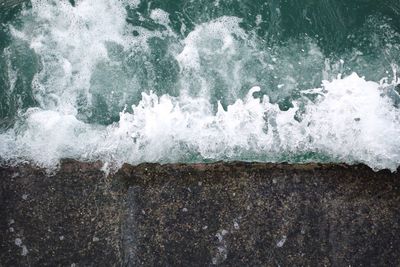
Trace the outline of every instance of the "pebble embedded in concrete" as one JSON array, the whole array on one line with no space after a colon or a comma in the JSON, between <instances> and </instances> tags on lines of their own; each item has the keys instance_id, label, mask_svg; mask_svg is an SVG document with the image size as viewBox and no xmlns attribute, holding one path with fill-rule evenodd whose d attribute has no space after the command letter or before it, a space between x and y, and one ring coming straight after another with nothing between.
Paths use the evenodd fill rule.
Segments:
<instances>
[{"instance_id":1,"label":"pebble embedded in concrete","mask_svg":"<svg viewBox=\"0 0 400 267\"><path fill-rule=\"evenodd\" d=\"M283 247L286 242L287 238L288 237L284 235L281 240L277 243L277 247L281 248L282 247Z\"/></svg>"}]
</instances>

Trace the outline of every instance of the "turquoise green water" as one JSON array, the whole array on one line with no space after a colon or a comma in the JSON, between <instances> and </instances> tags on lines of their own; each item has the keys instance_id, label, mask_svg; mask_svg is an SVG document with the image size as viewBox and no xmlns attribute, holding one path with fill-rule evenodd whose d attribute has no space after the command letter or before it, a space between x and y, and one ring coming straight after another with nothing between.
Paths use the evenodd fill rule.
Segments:
<instances>
[{"instance_id":1,"label":"turquoise green water","mask_svg":"<svg viewBox=\"0 0 400 267\"><path fill-rule=\"evenodd\" d=\"M117 167L124 162L188 162L226 160L307 162L311 161L330 162L364 163L376 169L389 168L395 171L400 160L400 119L398 106L400 102L397 74L400 57L400 2L363 0L252 1L142 1L81 0L77 1L37 1L0 11L1 26L0 32L0 156L5 163L33 162L49 168L56 166L60 158L69 157L81 160L102 160L112 167Z\"/></svg>"}]
</instances>

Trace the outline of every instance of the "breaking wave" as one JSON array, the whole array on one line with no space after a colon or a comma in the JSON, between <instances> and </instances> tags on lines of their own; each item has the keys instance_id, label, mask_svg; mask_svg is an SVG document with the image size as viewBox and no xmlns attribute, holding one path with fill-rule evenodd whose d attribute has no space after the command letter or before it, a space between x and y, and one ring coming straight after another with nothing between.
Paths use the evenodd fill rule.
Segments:
<instances>
[{"instance_id":1,"label":"breaking wave","mask_svg":"<svg viewBox=\"0 0 400 267\"><path fill-rule=\"evenodd\" d=\"M102 160L109 168L116 169L126 162L134 164L145 162L197 162L223 160L237 160L271 162L331 162L364 163L376 170L387 168L396 171L400 161L400 94L397 64L400 58L399 35L388 21L373 16L367 17L361 29L346 37L363 44L333 51L316 37L304 33L283 38L266 34L273 20L265 20L262 14L244 18L230 12L207 17L192 17L186 14L192 9L184 5L177 7L175 14L144 1L83 0L75 2L34 0L5 25L8 42L3 44L0 62L1 70L2 100L0 123L0 156L3 162L10 164L32 162L47 168L55 168L62 157L88 161ZM212 6L221 5L221 1L214 1ZM277 16L283 16L277 7Z\"/></svg>"}]
</instances>

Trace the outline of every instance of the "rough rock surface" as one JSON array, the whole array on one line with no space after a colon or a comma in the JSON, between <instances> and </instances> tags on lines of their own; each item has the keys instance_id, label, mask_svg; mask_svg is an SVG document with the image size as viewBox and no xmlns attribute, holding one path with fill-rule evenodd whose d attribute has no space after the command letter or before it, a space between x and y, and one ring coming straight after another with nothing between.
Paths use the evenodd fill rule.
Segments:
<instances>
[{"instance_id":1,"label":"rough rock surface","mask_svg":"<svg viewBox=\"0 0 400 267\"><path fill-rule=\"evenodd\" d=\"M400 259L400 175L384 171L376 173L364 166L306 164L298 165L245 163L185 164L144 164L137 166L124 165L117 174L106 177L101 170L102 163L83 163L65 160L55 174L46 174L44 170L30 166L6 167L0 168L0 266L208 266L212 265L237 266L399 266Z\"/></svg>"},{"instance_id":2,"label":"rough rock surface","mask_svg":"<svg viewBox=\"0 0 400 267\"><path fill-rule=\"evenodd\" d=\"M120 258L120 232L121 212L120 197L110 187L109 181L101 170L101 163L88 164L65 160L57 174L48 174L44 171L30 166L22 166L11 168L0 168L0 266L110 266L114 264L118 265Z\"/></svg>"}]
</instances>

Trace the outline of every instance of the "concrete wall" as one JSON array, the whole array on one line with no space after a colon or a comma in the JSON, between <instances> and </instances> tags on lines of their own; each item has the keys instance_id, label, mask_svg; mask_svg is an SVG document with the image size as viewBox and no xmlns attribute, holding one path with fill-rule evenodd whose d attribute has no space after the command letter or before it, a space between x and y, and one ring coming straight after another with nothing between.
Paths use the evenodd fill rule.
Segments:
<instances>
[{"instance_id":1,"label":"concrete wall","mask_svg":"<svg viewBox=\"0 0 400 267\"><path fill-rule=\"evenodd\" d=\"M197 164L191 165L180 164L170 165L145 164L134 167L126 164L117 174L107 177L100 171L101 163L90 164L64 160L59 172L50 175L39 169L29 166L0 168L0 266L7 266L186 266L190 265L199 266L219 265L224 266L394 266L400 265L400 175L384 171L376 173L364 166L328 165L287 165L236 163Z\"/></svg>"}]
</instances>

